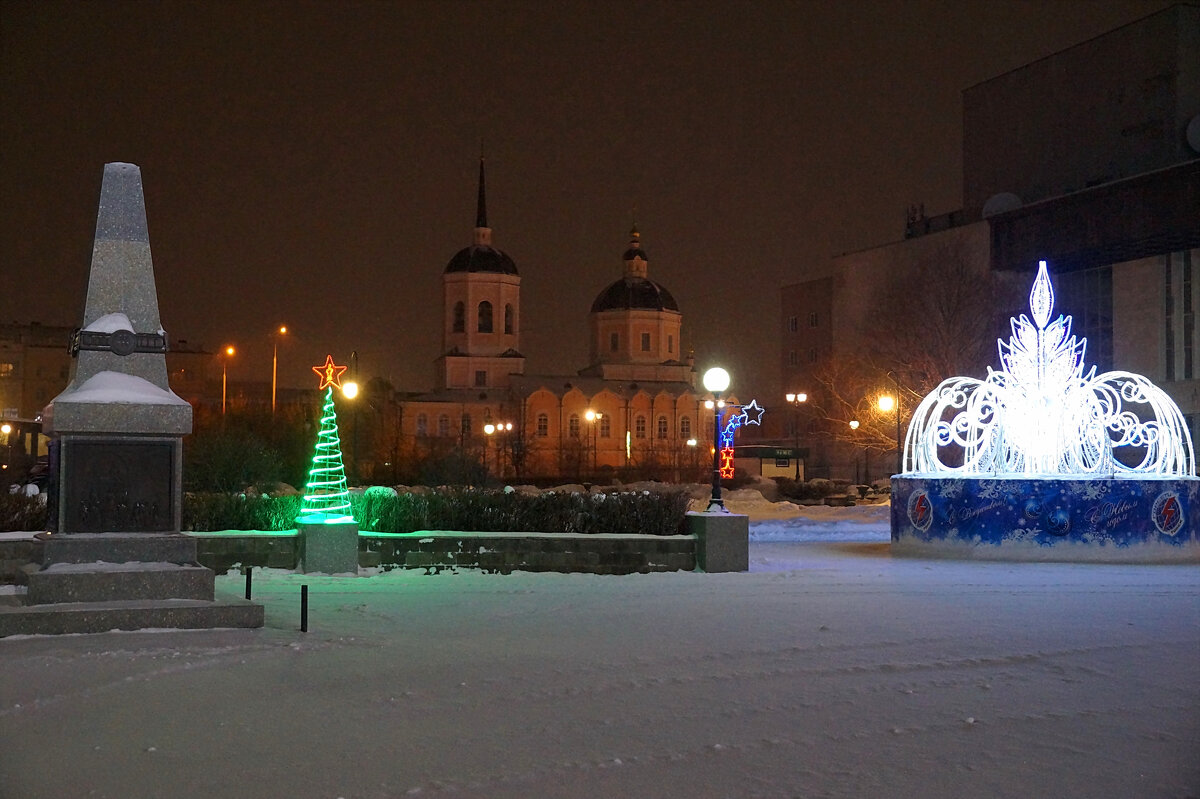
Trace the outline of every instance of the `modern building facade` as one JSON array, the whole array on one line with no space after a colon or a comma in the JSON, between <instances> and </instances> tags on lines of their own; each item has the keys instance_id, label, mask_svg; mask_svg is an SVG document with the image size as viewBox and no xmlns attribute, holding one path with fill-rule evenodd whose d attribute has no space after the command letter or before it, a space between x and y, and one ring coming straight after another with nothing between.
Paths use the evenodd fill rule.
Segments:
<instances>
[{"instance_id":1,"label":"modern building facade","mask_svg":"<svg viewBox=\"0 0 1200 799\"><path fill-rule=\"evenodd\" d=\"M905 393L886 376L948 343L929 313L906 324L920 335L909 348L880 346L894 336L877 324L881 317L903 330L894 309L919 305L915 291L952 264L944 295L974 283L989 287L975 314L959 314L987 324L960 332L958 345L965 352L986 344L991 353L978 369L995 363L994 340L1008 335L1007 317L1027 311L1023 303L1038 260L1048 261L1056 294L1056 312L1073 316L1073 332L1088 339L1087 360L1101 371L1114 368L1142 373L1165 388L1192 422L1193 438L1200 430L1200 376L1195 355L1200 344L1194 318L1200 295L1195 271L1200 265L1200 6L1183 3L963 91L963 208L932 218L915 208L909 212L903 240L834 258L830 276L787 286L781 290L782 377L787 390L820 393L823 379L861 352L876 352L876 390ZM863 457L843 435L830 435L831 418L806 416L815 459L829 476L850 476ZM895 453L876 450L876 478L887 476L879 461L895 465ZM826 308L828 325L805 326L805 320Z\"/></svg>"}]
</instances>

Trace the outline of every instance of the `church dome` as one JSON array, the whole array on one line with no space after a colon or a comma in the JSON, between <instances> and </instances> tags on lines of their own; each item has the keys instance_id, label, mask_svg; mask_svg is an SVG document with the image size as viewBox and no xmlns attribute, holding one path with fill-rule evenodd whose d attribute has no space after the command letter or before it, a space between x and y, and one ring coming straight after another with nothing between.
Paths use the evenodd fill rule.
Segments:
<instances>
[{"instance_id":1,"label":"church dome","mask_svg":"<svg viewBox=\"0 0 1200 799\"><path fill-rule=\"evenodd\" d=\"M446 274L459 272L480 273L494 273L514 275L518 274L517 268L512 258L502 251L489 246L481 246L475 245L464 248L454 255L444 270Z\"/></svg>"},{"instance_id":2,"label":"church dome","mask_svg":"<svg viewBox=\"0 0 1200 799\"><path fill-rule=\"evenodd\" d=\"M611 284L598 295L591 308L591 314L611 310L622 310L637 309L679 311L676 301L667 289L659 284L646 278L628 275Z\"/></svg>"}]
</instances>

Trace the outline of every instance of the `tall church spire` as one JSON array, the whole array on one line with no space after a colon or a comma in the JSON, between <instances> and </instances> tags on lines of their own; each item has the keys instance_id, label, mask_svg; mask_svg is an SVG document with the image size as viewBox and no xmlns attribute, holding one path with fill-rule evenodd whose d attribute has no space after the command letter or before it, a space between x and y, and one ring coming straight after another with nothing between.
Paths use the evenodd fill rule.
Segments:
<instances>
[{"instance_id":1,"label":"tall church spire","mask_svg":"<svg viewBox=\"0 0 1200 799\"><path fill-rule=\"evenodd\" d=\"M477 213L476 227L481 228L488 228L487 220L485 190L485 168L483 155L480 156L479 171Z\"/></svg>"},{"instance_id":2,"label":"tall church spire","mask_svg":"<svg viewBox=\"0 0 1200 799\"><path fill-rule=\"evenodd\" d=\"M476 226L474 232L474 245L491 247L491 230L488 225L486 207L485 172L484 159L481 153L479 165L479 173Z\"/></svg>"}]
</instances>

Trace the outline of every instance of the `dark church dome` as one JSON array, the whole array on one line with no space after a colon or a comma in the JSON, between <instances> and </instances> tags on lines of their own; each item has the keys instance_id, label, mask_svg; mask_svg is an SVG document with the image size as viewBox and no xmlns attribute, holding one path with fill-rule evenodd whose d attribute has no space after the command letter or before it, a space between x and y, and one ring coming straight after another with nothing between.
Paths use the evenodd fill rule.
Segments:
<instances>
[{"instance_id":1,"label":"dark church dome","mask_svg":"<svg viewBox=\"0 0 1200 799\"><path fill-rule=\"evenodd\" d=\"M488 246L480 246L476 245L462 249L451 259L445 269L445 273L467 272L474 273L493 273L518 275L517 267L511 257L504 252Z\"/></svg>"},{"instance_id":2,"label":"dark church dome","mask_svg":"<svg viewBox=\"0 0 1200 799\"><path fill-rule=\"evenodd\" d=\"M609 286L597 296L591 308L592 313L613 310L639 309L679 311L676 301L666 288L646 278L628 275Z\"/></svg>"}]
</instances>

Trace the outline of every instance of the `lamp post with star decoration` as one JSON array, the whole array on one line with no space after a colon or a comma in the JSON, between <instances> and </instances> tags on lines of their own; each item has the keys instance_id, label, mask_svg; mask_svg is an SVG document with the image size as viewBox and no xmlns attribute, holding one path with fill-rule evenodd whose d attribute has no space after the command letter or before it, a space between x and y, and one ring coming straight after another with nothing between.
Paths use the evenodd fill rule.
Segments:
<instances>
[{"instance_id":1,"label":"lamp post with star decoration","mask_svg":"<svg viewBox=\"0 0 1200 799\"><path fill-rule=\"evenodd\" d=\"M319 389L325 389L321 420L313 460L303 498L301 512L297 522L303 524L341 524L353 522L346 477L341 453L336 414L332 389L341 387L341 377L348 367L335 365L330 354L324 365L311 367L320 379Z\"/></svg>"}]
</instances>

